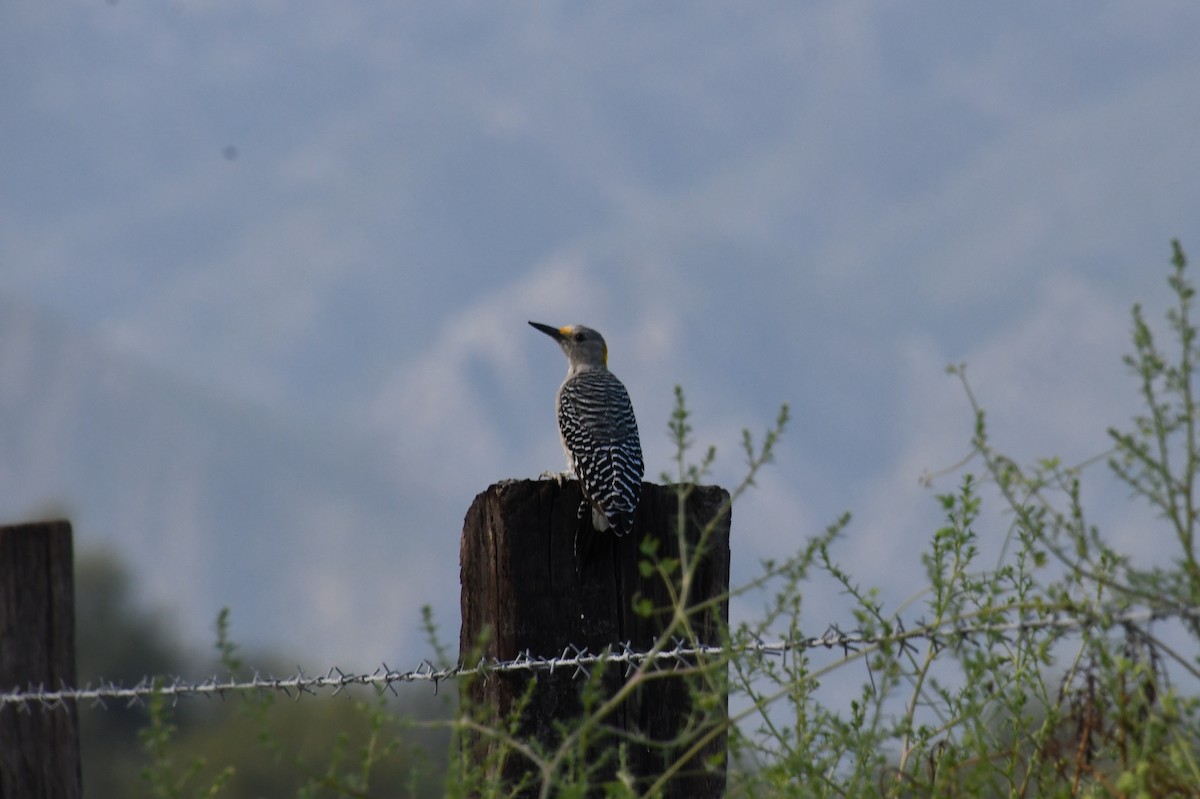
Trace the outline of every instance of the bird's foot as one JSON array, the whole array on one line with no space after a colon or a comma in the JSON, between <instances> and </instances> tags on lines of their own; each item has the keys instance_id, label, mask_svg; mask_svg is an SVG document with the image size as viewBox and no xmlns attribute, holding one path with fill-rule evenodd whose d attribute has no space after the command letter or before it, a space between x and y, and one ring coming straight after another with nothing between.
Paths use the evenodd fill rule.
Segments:
<instances>
[{"instance_id":1,"label":"bird's foot","mask_svg":"<svg viewBox=\"0 0 1200 799\"><path fill-rule=\"evenodd\" d=\"M577 516L581 521L590 513L593 531L602 532L612 529L610 522L605 514L600 508L593 506L590 502L585 499L580 505ZM618 536L621 535L621 531L615 531Z\"/></svg>"}]
</instances>

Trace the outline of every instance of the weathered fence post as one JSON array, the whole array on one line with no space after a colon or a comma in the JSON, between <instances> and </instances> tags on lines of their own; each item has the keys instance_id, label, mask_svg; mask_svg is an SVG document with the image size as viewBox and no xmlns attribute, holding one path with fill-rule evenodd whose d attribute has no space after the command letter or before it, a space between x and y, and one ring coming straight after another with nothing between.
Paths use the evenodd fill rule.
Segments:
<instances>
[{"instance_id":1,"label":"weathered fence post","mask_svg":"<svg viewBox=\"0 0 1200 799\"><path fill-rule=\"evenodd\" d=\"M525 480L497 483L476 498L466 516L461 543L461 656L512 660L523 652L535 657L561 657L579 646L594 654L627 643L637 650L649 649L671 618L669 589L658 574L641 574L641 542L647 538L658 539L658 558L678 558L678 495L674 487L644 483L633 534L620 538L591 530L590 514L579 520L580 490L575 481ZM707 708L709 723L690 729L684 726L696 719L692 690L683 678L658 676L642 682L593 735L588 758L596 767L593 785L616 777L619 769L644 789L705 735L712 736L666 785L665 796L704 799L723 795L725 780L725 676L723 668L715 678L717 701ZM533 679L537 683L520 719L519 732L551 748L562 738L555 722L568 722L582 715L580 693L585 681L573 667L550 671L497 674L464 682L464 699L472 707L490 709L493 719L506 719ZM728 492L721 488L700 486L691 493L685 510L687 547L695 548L702 529L715 519L691 591L690 606L715 599L707 609L690 618L700 643L717 644L728 615L729 541ZM497 777L511 785L533 776L527 795L537 795L540 778L526 758L512 756ZM612 695L626 681L626 668L610 664L604 672L602 699ZM496 746L484 735L467 745L471 757L481 764ZM634 613L634 598L647 599L659 611L647 617ZM482 634L486 642L482 652L473 649Z\"/></svg>"},{"instance_id":2,"label":"weathered fence post","mask_svg":"<svg viewBox=\"0 0 1200 799\"><path fill-rule=\"evenodd\" d=\"M68 521L55 521L0 527L0 691L40 686L49 690L75 685L75 641L72 532ZM82 791L77 715L73 701L55 707L6 705L0 708L0 799L35 797L78 799Z\"/></svg>"}]
</instances>

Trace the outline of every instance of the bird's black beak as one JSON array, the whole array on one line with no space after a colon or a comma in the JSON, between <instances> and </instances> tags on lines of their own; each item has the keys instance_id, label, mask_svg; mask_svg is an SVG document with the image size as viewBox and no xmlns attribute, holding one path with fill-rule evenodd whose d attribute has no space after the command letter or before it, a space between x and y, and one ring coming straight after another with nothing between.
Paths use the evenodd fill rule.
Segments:
<instances>
[{"instance_id":1,"label":"bird's black beak","mask_svg":"<svg viewBox=\"0 0 1200 799\"><path fill-rule=\"evenodd\" d=\"M564 341L566 338L565 334L558 328L543 324L530 321L529 324L536 329L550 336L560 343Z\"/></svg>"}]
</instances>

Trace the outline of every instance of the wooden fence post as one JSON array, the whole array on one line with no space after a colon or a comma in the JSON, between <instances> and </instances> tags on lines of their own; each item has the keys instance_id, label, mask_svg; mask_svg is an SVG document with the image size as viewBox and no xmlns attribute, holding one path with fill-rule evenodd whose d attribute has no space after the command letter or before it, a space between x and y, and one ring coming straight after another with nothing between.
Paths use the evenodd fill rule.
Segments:
<instances>
[{"instance_id":1,"label":"wooden fence post","mask_svg":"<svg viewBox=\"0 0 1200 799\"><path fill-rule=\"evenodd\" d=\"M461 611L460 657L467 658L482 633L487 636L482 656L510 661L523 652L542 657L562 656L572 645L596 653L628 642L637 650L647 650L670 619L666 612L644 617L633 612L634 597L649 599L655 608L669 608L672 602L660 576L640 574L641 542L648 537L658 539L659 558L678 557L678 498L674 487L644 483L633 533L622 538L591 530L590 514L579 520L580 490L575 481L523 480L498 483L476 497L466 516L461 543ZM622 771L644 789L705 733L720 730L666 786L665 796L698 799L720 796L724 793L726 741L720 722L726 714L725 674L715 681L720 695L707 727L685 733L685 726L694 709L688 684L681 678L657 678L643 682L597 732L588 759L598 765L593 785L615 778L618 772L617 744L624 746ZM521 720L519 733L552 748L562 737L555 722L568 722L582 714L580 692L584 682L571 667L535 675L521 671L463 682L464 701L493 711L492 719L506 718L533 679L537 682ZM720 629L728 621L729 539L728 491L716 486L700 486L690 495L686 510L688 547L694 547L703 528L717 518L692 589L690 605L717 599L707 611L691 619L701 644L720 644ZM537 795L539 778L526 758L513 755L497 777L512 785L532 775L533 781L524 795ZM610 664L604 674L604 697L611 696L626 680L625 668ZM482 763L495 745L483 736L467 744L472 759Z\"/></svg>"},{"instance_id":2,"label":"wooden fence post","mask_svg":"<svg viewBox=\"0 0 1200 799\"><path fill-rule=\"evenodd\" d=\"M72 529L66 520L0 527L0 691L42 686L49 690L76 685ZM34 704L24 708L8 704L0 709L0 799L35 797L78 799L82 791L77 715L73 701L52 708Z\"/></svg>"}]
</instances>

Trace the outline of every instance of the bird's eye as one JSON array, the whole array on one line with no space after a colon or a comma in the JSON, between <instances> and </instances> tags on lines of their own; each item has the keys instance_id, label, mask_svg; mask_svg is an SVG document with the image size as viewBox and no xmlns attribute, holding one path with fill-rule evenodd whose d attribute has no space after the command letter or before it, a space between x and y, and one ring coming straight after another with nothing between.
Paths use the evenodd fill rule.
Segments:
<instances>
[{"instance_id":1,"label":"bird's eye","mask_svg":"<svg viewBox=\"0 0 1200 799\"><path fill-rule=\"evenodd\" d=\"M584 334L580 333L576 333L573 338L577 342L582 342L585 338Z\"/></svg>"}]
</instances>

